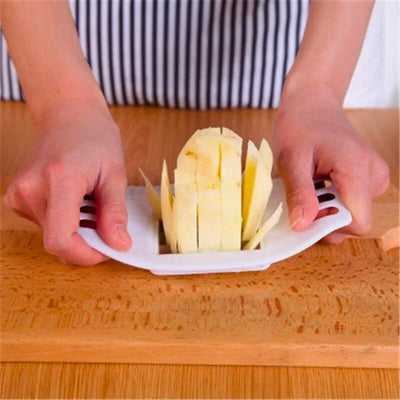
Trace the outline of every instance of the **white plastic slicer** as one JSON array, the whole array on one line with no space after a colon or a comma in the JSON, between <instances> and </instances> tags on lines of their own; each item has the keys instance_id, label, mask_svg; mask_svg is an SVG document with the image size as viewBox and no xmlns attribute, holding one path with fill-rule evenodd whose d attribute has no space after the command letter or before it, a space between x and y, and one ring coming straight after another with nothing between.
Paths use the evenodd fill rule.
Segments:
<instances>
[{"instance_id":1,"label":"white plastic slicer","mask_svg":"<svg viewBox=\"0 0 400 400\"><path fill-rule=\"evenodd\" d=\"M91 247L113 259L140 268L150 270L153 274L162 275L175 275L209 273L236 272L265 270L273 263L290 257L309 247L331 232L351 223L352 219L350 212L342 203L338 193L333 186L318 188L324 185L323 181L315 181L316 192L320 202L319 209L336 208L337 214L327 215L316 220L304 231L293 231L290 227L288 212L285 200L285 190L282 180L276 178L273 182L273 188L263 220L266 220L279 203L284 202L283 211L279 222L266 236L261 243L259 249L228 252L169 254L160 254L159 231L159 222L146 198L145 187L137 186L128 186L126 195L128 218L127 230L133 239L131 250L124 252L115 250L108 246L99 236L95 229L88 227L80 227L78 232ZM80 217L81 221L96 221L95 213L84 212L85 209L95 209L95 200L83 200Z\"/></svg>"}]
</instances>

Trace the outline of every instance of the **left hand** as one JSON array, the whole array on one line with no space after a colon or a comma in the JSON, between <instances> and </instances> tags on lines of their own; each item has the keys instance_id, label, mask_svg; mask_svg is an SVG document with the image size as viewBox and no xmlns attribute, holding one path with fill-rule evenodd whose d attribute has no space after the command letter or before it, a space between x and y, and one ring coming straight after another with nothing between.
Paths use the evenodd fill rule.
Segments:
<instances>
[{"instance_id":1,"label":"left hand","mask_svg":"<svg viewBox=\"0 0 400 400\"><path fill-rule=\"evenodd\" d=\"M358 134L348 120L340 103L327 91L307 88L282 97L274 131L272 145L277 164L285 184L290 219L293 230L302 230L309 226L318 214L318 201L312 179L329 177L341 196L343 202L352 213L353 220L350 225L328 235L325 240L330 243L340 244L348 234L359 236L365 235L372 227L372 199L384 193L389 185L389 169L386 163Z\"/></svg>"}]
</instances>

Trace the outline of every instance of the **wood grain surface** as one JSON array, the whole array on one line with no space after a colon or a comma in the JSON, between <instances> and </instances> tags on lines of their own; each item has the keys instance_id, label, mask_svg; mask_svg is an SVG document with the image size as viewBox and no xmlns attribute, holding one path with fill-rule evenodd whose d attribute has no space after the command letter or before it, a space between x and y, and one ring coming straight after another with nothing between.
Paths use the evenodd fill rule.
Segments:
<instances>
[{"instance_id":1,"label":"wood grain surface","mask_svg":"<svg viewBox=\"0 0 400 400\"><path fill-rule=\"evenodd\" d=\"M216 274L162 277L112 261L96 266L84 268L64 265L42 250L40 233L19 232L4 233L3 253L2 351L4 361L130 362L153 363L271 365L373 367L396 368L398 360L397 309L398 297L396 280L398 272L396 262L375 244L368 241L348 240L340 246L316 245L296 256L272 266L267 271L235 274Z\"/></svg>"},{"instance_id":2,"label":"wood grain surface","mask_svg":"<svg viewBox=\"0 0 400 400\"><path fill-rule=\"evenodd\" d=\"M111 261L98 266L81 268L64 265L42 250L40 231L36 226L2 209L2 329L1 346L3 367L2 397L35 397L199 397L396 398L399 388L396 370L369 369L258 367L253 365L365 367L398 368L398 252L384 250L395 246L398 235L398 113L394 110L362 110L348 112L349 118L357 129L389 163L392 169L392 188L374 203L375 225L368 239L349 239L339 247L317 244L301 254L274 265L266 271L249 273L204 275L186 277L161 277ZM172 165L179 149L194 130L200 127L225 125L257 141L270 136L274 117L274 111L242 110L204 112L122 107L112 110L123 135L130 184L141 184L137 167L142 167L154 183L158 182L163 156ZM23 104L1 103L2 150L1 171L3 190L26 156L37 135ZM250 365L246 367L228 366L136 365L110 364L117 363L206 364ZM122 377L144 383L117 389ZM34 373L42 378L31 383L24 378ZM104 364L71 364L58 362L96 362ZM31 363L22 361L47 361L51 363ZM175 389L171 382L181 382ZM150 375L156 383L152 389Z\"/></svg>"},{"instance_id":3,"label":"wood grain surface","mask_svg":"<svg viewBox=\"0 0 400 400\"><path fill-rule=\"evenodd\" d=\"M111 398L118 399L122 398L183 399L193 398L200 399L306 399L399 399L398 371L387 369L270 367L167 365L107 364L33 363L4 363L0 368L0 394L1 398L74 398Z\"/></svg>"}]
</instances>

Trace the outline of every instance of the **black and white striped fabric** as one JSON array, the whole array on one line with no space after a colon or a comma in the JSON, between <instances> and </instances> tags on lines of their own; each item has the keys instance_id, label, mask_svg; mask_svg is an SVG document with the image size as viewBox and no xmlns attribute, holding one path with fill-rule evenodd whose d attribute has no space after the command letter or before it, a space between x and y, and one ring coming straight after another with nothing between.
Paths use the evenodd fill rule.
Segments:
<instances>
[{"instance_id":1,"label":"black and white striped fabric","mask_svg":"<svg viewBox=\"0 0 400 400\"><path fill-rule=\"evenodd\" d=\"M70 0L71 10L77 26L83 50L108 103L112 104L147 105L199 109L240 107L273 108L278 106L284 79L294 60L304 31L309 5L308 0ZM22 93L13 64L9 61L5 39L1 36L1 99L22 100Z\"/></svg>"}]
</instances>

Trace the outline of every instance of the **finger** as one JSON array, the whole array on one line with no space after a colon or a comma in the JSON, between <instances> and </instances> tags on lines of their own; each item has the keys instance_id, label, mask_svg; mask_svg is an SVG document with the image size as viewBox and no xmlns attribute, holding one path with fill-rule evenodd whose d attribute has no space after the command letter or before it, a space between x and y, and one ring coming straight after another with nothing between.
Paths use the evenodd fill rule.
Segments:
<instances>
[{"instance_id":1,"label":"finger","mask_svg":"<svg viewBox=\"0 0 400 400\"><path fill-rule=\"evenodd\" d=\"M390 170L386 162L378 155L376 155L371 163L371 169L370 173L371 179L371 191L372 197L377 197L383 194L388 188L390 184Z\"/></svg>"},{"instance_id":2,"label":"finger","mask_svg":"<svg viewBox=\"0 0 400 400\"><path fill-rule=\"evenodd\" d=\"M71 235L71 239L70 244L74 251L73 253L67 251L63 252L62 250L59 254L54 254L59 257L62 262L66 264L84 266L89 266L101 263L109 259L110 258L101 253L89 247L79 234L75 232ZM46 249L51 255L52 253ZM87 248L90 250L88 252Z\"/></svg>"},{"instance_id":3,"label":"finger","mask_svg":"<svg viewBox=\"0 0 400 400\"><path fill-rule=\"evenodd\" d=\"M56 255L65 262L72 264L83 265L92 265L104 261L107 257L93 249L88 245L77 232L79 225L80 206L85 192L85 188L78 180L74 181L66 179L62 166L57 165L49 167L47 178L49 186L48 201L45 219L43 229L44 233L43 235L44 247L50 253Z\"/></svg>"},{"instance_id":4,"label":"finger","mask_svg":"<svg viewBox=\"0 0 400 400\"><path fill-rule=\"evenodd\" d=\"M127 223L128 217L126 207L126 200L125 196L127 184L125 170L121 168L116 168L102 178L96 190L97 212L97 225L98 231L103 240L112 247L118 250L125 251L131 247L132 243L130 236L127 231Z\"/></svg>"},{"instance_id":5,"label":"finger","mask_svg":"<svg viewBox=\"0 0 400 400\"><path fill-rule=\"evenodd\" d=\"M349 172L335 171L331 172L331 177L333 184L340 194L342 202L347 206L351 213L353 219L350 225L341 229L341 232L353 235L362 236L370 231L372 223L372 202L369 182L367 182L368 176L361 171L355 169Z\"/></svg>"},{"instance_id":6,"label":"finger","mask_svg":"<svg viewBox=\"0 0 400 400\"><path fill-rule=\"evenodd\" d=\"M12 184L8 189L6 193L3 197L3 203L14 212L20 216L33 222L39 225L39 221L32 209L24 198L23 195L19 189L17 184Z\"/></svg>"},{"instance_id":7,"label":"finger","mask_svg":"<svg viewBox=\"0 0 400 400\"><path fill-rule=\"evenodd\" d=\"M313 181L313 166L312 153L298 152L292 151L290 152L283 152L278 159L278 164L282 178L285 184L287 204L288 205L290 222L293 229L298 230L304 229L309 226L318 214L319 205Z\"/></svg>"},{"instance_id":8,"label":"finger","mask_svg":"<svg viewBox=\"0 0 400 400\"><path fill-rule=\"evenodd\" d=\"M388 188L389 188L390 184L390 179L389 177L383 181L380 182L380 184L377 184L373 192L372 193L373 198L378 197L385 193Z\"/></svg>"},{"instance_id":9,"label":"finger","mask_svg":"<svg viewBox=\"0 0 400 400\"><path fill-rule=\"evenodd\" d=\"M327 243L337 245L342 243L348 236L348 235L338 232L340 231L335 231L323 238L323 241Z\"/></svg>"}]
</instances>

